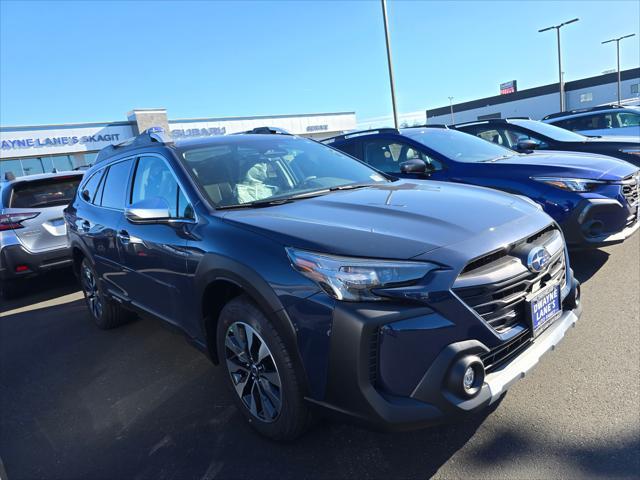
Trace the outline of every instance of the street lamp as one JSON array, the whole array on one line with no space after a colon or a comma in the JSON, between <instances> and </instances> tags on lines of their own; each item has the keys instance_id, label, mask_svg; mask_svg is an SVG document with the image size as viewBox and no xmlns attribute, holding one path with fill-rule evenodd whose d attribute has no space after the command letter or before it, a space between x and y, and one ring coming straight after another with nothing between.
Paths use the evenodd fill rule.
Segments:
<instances>
[{"instance_id":1,"label":"street lamp","mask_svg":"<svg viewBox=\"0 0 640 480\"><path fill-rule=\"evenodd\" d=\"M617 59L617 99L619 105L621 101L621 81L620 58L620 42L622 39L629 38L635 36L635 34L631 34L616 38L614 38L600 43L604 44L616 41Z\"/></svg>"},{"instance_id":2,"label":"street lamp","mask_svg":"<svg viewBox=\"0 0 640 480\"><path fill-rule=\"evenodd\" d=\"M386 42L386 47L388 63L389 79L390 83L392 104L393 110L394 126L397 130L398 127L398 119L396 103L395 92L394 79L392 65L392 59L391 54L390 41L388 29L388 23L386 5L386 0L381 0L382 11L383 15L385 36Z\"/></svg>"},{"instance_id":3,"label":"street lamp","mask_svg":"<svg viewBox=\"0 0 640 480\"><path fill-rule=\"evenodd\" d=\"M560 83L560 111L565 111L564 84L563 79L562 68L561 55L560 32L560 28L564 26L578 21L578 18L574 18L574 19L564 22L560 25L552 26L538 30L539 33L547 31L552 29L556 29L557 37L558 59L559 85Z\"/></svg>"},{"instance_id":4,"label":"street lamp","mask_svg":"<svg viewBox=\"0 0 640 480\"><path fill-rule=\"evenodd\" d=\"M450 109L451 119L452 125L455 125L455 121L453 109L452 101L454 97L450 96L448 98L450 102Z\"/></svg>"}]
</instances>

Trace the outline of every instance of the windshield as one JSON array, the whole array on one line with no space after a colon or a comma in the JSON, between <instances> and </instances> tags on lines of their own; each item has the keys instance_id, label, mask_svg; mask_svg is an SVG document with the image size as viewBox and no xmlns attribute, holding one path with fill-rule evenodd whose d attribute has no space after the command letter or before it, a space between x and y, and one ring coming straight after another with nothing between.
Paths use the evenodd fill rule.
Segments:
<instances>
[{"instance_id":1,"label":"windshield","mask_svg":"<svg viewBox=\"0 0 640 480\"><path fill-rule=\"evenodd\" d=\"M523 127L550 138L557 141L568 142L582 142L586 140L586 137L577 133L549 124L533 120L517 120L513 119L508 122Z\"/></svg>"},{"instance_id":2,"label":"windshield","mask_svg":"<svg viewBox=\"0 0 640 480\"><path fill-rule=\"evenodd\" d=\"M292 136L276 135L240 135L218 138L215 143L182 148L181 159L196 182L207 196L212 206L217 208L281 200L350 185L366 185L389 182L385 177L363 164L333 149L310 140Z\"/></svg>"},{"instance_id":3,"label":"windshield","mask_svg":"<svg viewBox=\"0 0 640 480\"><path fill-rule=\"evenodd\" d=\"M477 137L473 135L450 129L438 128L430 128L426 129L413 129L403 130L403 134L423 144L438 153L452 160L471 163L488 161L509 156L516 155L513 151Z\"/></svg>"}]
</instances>

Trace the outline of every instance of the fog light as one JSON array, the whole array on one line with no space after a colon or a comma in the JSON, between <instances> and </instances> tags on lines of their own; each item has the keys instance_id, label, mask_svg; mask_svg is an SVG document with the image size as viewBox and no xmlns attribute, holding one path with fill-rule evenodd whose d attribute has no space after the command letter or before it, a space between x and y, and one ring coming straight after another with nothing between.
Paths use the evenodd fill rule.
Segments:
<instances>
[{"instance_id":1,"label":"fog light","mask_svg":"<svg viewBox=\"0 0 640 480\"><path fill-rule=\"evenodd\" d=\"M472 389L474 384L475 376L474 368L470 366L466 369L463 381L463 386L466 391L468 391Z\"/></svg>"},{"instance_id":2,"label":"fog light","mask_svg":"<svg viewBox=\"0 0 640 480\"><path fill-rule=\"evenodd\" d=\"M448 389L452 392L462 397L473 398L480 392L484 382L485 373L483 364L480 358L475 355L467 355L457 360L450 369L446 382Z\"/></svg>"}]
</instances>

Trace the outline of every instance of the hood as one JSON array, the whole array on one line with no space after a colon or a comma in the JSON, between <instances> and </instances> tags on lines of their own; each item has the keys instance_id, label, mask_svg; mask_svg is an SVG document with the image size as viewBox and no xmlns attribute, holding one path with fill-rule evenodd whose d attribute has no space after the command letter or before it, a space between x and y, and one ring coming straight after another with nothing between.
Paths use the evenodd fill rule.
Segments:
<instances>
[{"instance_id":1,"label":"hood","mask_svg":"<svg viewBox=\"0 0 640 480\"><path fill-rule=\"evenodd\" d=\"M517 197L485 188L431 181L398 181L355 190L335 192L313 198L301 199L290 203L262 208L231 210L224 213L224 220L266 236L284 245L332 254L374 258L407 259L440 247L450 245L510 223L519 223L515 231L520 231L531 215L546 216L532 203ZM505 243L515 239L505 238Z\"/></svg>"},{"instance_id":2,"label":"hood","mask_svg":"<svg viewBox=\"0 0 640 480\"><path fill-rule=\"evenodd\" d=\"M580 178L604 180L619 180L632 174L637 170L635 166L625 161L602 155L577 152L552 151L550 152L537 152L529 154L515 155L495 162L495 164L505 164L522 166L525 171L526 175L557 175L575 178Z\"/></svg>"}]
</instances>

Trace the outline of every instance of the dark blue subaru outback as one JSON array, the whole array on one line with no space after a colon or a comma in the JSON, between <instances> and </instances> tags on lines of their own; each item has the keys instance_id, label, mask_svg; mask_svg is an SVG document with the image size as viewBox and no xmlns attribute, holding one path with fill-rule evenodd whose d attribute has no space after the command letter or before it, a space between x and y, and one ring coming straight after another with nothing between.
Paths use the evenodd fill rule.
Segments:
<instances>
[{"instance_id":1,"label":"dark blue subaru outback","mask_svg":"<svg viewBox=\"0 0 640 480\"><path fill-rule=\"evenodd\" d=\"M325 143L364 161L380 171L403 177L458 182L488 187L526 196L539 204L562 228L566 241L570 248L593 248L622 242L640 229L640 172L637 167L622 160L594 154L569 152L519 153L468 134L444 127L416 127L399 130L384 129L351 133L325 140Z\"/></svg>"},{"instance_id":2,"label":"dark blue subaru outback","mask_svg":"<svg viewBox=\"0 0 640 480\"><path fill-rule=\"evenodd\" d=\"M306 429L313 409L329 411L384 428L415 428L476 412L494 402L561 340L580 315L580 287L572 274L562 234L557 225L531 201L480 187L395 179L317 142L265 128L244 134L172 143L153 131L102 151L65 213L74 261L93 321L101 328L112 328L127 321L133 312L152 315L181 329L194 344L227 370L225 376L243 415L263 435L282 440L294 438Z\"/></svg>"}]
</instances>

